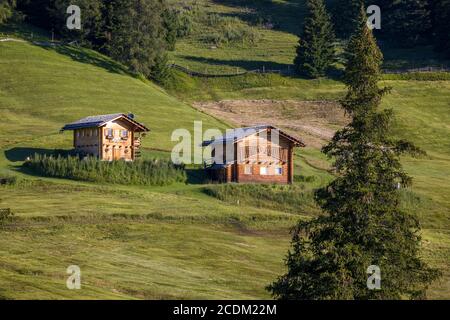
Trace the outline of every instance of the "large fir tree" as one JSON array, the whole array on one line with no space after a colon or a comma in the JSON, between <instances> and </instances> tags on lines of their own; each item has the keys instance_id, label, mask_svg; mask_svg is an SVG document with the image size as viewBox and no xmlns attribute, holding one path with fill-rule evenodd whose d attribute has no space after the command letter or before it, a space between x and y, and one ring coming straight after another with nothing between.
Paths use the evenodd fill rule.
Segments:
<instances>
[{"instance_id":1,"label":"large fir tree","mask_svg":"<svg viewBox=\"0 0 450 320\"><path fill-rule=\"evenodd\" d=\"M428 36L431 30L431 19L430 8L428 0L403 0L389 1L383 0L381 5L382 13L382 21L381 34L385 36L391 42L404 47L411 47L423 42L424 43L431 39Z\"/></svg>"},{"instance_id":2,"label":"large fir tree","mask_svg":"<svg viewBox=\"0 0 450 320\"><path fill-rule=\"evenodd\" d=\"M0 0L0 25L4 23L13 15L13 11L16 5L16 0Z\"/></svg>"},{"instance_id":3,"label":"large fir tree","mask_svg":"<svg viewBox=\"0 0 450 320\"><path fill-rule=\"evenodd\" d=\"M113 11L114 23L110 27L110 39L107 48L113 58L129 66L133 72L140 73L148 77L152 77L152 71L158 61L162 60L161 56L165 56L166 46L166 31L163 24L163 18L164 6L162 1L158 0L113 0L111 6Z\"/></svg>"},{"instance_id":4,"label":"large fir tree","mask_svg":"<svg viewBox=\"0 0 450 320\"><path fill-rule=\"evenodd\" d=\"M336 34L340 38L346 39L350 37L356 26L359 10L362 0L335 0L330 4L332 15L332 19L335 29Z\"/></svg>"},{"instance_id":5,"label":"large fir tree","mask_svg":"<svg viewBox=\"0 0 450 320\"><path fill-rule=\"evenodd\" d=\"M53 31L61 37L72 40L77 40L85 46L98 48L100 42L98 38L102 27L102 14L103 0L53 0L48 3L47 9L51 23L52 23ZM70 30L67 27L67 18L70 14L67 14L67 8L73 4L80 7L81 15L81 30L76 29Z\"/></svg>"},{"instance_id":6,"label":"large fir tree","mask_svg":"<svg viewBox=\"0 0 450 320\"><path fill-rule=\"evenodd\" d=\"M168 11L169 7L164 0L31 0L19 0L17 9L25 14L29 22L54 32L57 36L66 40L79 40L83 46L92 47L117 60L129 67L132 72L139 73L156 80L162 82L168 77L169 73L167 65L167 49L174 48L176 38L173 30L168 30L167 21L175 19L176 12ZM81 30L70 30L66 27L67 13L67 7L72 4L79 6L81 10ZM13 0L7 1L13 4Z\"/></svg>"},{"instance_id":7,"label":"large fir tree","mask_svg":"<svg viewBox=\"0 0 450 320\"><path fill-rule=\"evenodd\" d=\"M361 8L358 28L348 44L348 61L346 65L345 80L348 91L341 103L343 108L352 119L348 125L337 132L330 143L322 149L325 154L335 159L334 166L337 176L329 185L316 191L315 197L325 214L308 222L299 222L293 233L292 247L286 259L287 272L267 288L274 296L281 299L381 299L424 298L427 287L440 273L428 267L420 258L420 226L415 214L401 209L399 184L403 189L411 184L411 179L403 170L398 157L404 153L416 154L420 151L409 142L395 140L389 134L393 114L391 110L380 110L381 98L389 89L378 87L382 55L371 32L367 27L365 11ZM376 264L381 270L381 288L377 290L368 290L366 268Z\"/></svg>"},{"instance_id":8,"label":"large fir tree","mask_svg":"<svg viewBox=\"0 0 450 320\"><path fill-rule=\"evenodd\" d=\"M300 37L299 44L297 48L297 55L294 61L296 69L299 73L311 77L316 78L324 75L327 70L334 61L334 34L330 18L326 10L323 0L307 0L308 14L305 20L302 34Z\"/></svg>"},{"instance_id":9,"label":"large fir tree","mask_svg":"<svg viewBox=\"0 0 450 320\"><path fill-rule=\"evenodd\" d=\"M434 39L436 51L443 52L450 59L450 0L436 0L433 4L433 12L434 20L433 18L434 25L435 39Z\"/></svg>"}]
</instances>

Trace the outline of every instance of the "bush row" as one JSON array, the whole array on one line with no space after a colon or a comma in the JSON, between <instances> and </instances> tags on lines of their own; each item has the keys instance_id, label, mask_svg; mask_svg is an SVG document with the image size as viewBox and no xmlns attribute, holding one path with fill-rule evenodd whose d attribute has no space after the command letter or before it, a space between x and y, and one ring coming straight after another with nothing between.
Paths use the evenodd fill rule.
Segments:
<instances>
[{"instance_id":1,"label":"bush row","mask_svg":"<svg viewBox=\"0 0 450 320\"><path fill-rule=\"evenodd\" d=\"M176 165L169 161L157 159L147 160L137 160L133 162L118 161L106 162L93 157L88 157L81 159L75 156L49 156L36 154L29 160L23 163L25 167L40 175L52 177L66 178L84 181L139 185L167 185L176 182L186 182L186 174L183 166Z\"/></svg>"}]
</instances>

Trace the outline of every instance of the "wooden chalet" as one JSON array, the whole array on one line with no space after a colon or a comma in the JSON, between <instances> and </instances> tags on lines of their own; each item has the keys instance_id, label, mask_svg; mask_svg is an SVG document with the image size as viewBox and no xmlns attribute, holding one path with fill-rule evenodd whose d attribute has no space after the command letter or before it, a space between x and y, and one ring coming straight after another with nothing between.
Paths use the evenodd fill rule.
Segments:
<instances>
[{"instance_id":1,"label":"wooden chalet","mask_svg":"<svg viewBox=\"0 0 450 320\"><path fill-rule=\"evenodd\" d=\"M94 156L106 161L119 160L131 161L136 159L140 155L139 151L142 137L144 133L150 130L142 124L135 121L132 114L127 115L120 113L103 115L90 116L65 125L60 131L73 130L73 137L75 151L80 154Z\"/></svg>"},{"instance_id":2,"label":"wooden chalet","mask_svg":"<svg viewBox=\"0 0 450 320\"><path fill-rule=\"evenodd\" d=\"M212 180L221 182L266 183L272 183L287 184L293 182L294 170L294 161L293 152L295 147L305 147L304 143L298 139L270 125L261 125L252 127L240 128L236 128L224 135L208 141L204 141L202 145L211 147L211 159L205 162L205 167L208 171Z\"/></svg>"}]
</instances>

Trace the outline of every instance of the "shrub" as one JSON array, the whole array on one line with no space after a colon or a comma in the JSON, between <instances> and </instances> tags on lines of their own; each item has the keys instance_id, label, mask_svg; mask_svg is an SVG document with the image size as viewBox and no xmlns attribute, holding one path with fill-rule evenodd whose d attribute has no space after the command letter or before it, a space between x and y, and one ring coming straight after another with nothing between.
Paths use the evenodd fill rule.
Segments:
<instances>
[{"instance_id":1,"label":"shrub","mask_svg":"<svg viewBox=\"0 0 450 320\"><path fill-rule=\"evenodd\" d=\"M169 7L165 11L163 17L164 25L167 31L166 36L166 40L169 50L173 51L175 48L176 39L188 36L192 31L192 16L190 12L186 10L181 10L174 8Z\"/></svg>"},{"instance_id":2,"label":"shrub","mask_svg":"<svg viewBox=\"0 0 450 320\"><path fill-rule=\"evenodd\" d=\"M35 154L30 160L25 162L24 166L36 173L44 176L64 178L95 182L105 182L121 184L142 185L167 185L176 182L186 182L186 174L182 165L176 165L169 161L157 159L147 160L137 160L133 162L119 161L106 162L93 157L87 157L81 160L77 157L71 156L64 157L60 156L55 157Z\"/></svg>"},{"instance_id":3,"label":"shrub","mask_svg":"<svg viewBox=\"0 0 450 320\"><path fill-rule=\"evenodd\" d=\"M7 221L11 219L13 215L12 211L8 208L0 208L0 226L2 225ZM17 180L18 179L14 176L7 175L5 176L0 176L0 185L12 185L16 184Z\"/></svg>"},{"instance_id":4,"label":"shrub","mask_svg":"<svg viewBox=\"0 0 450 320\"><path fill-rule=\"evenodd\" d=\"M225 38L220 34L215 32L211 33L209 33L204 35L200 37L201 41L218 46L222 43L225 42Z\"/></svg>"},{"instance_id":5,"label":"shrub","mask_svg":"<svg viewBox=\"0 0 450 320\"><path fill-rule=\"evenodd\" d=\"M191 34L193 26L193 19L191 14L187 10L183 10L185 11L181 11L178 15L177 26L177 37L180 38L185 37Z\"/></svg>"},{"instance_id":6,"label":"shrub","mask_svg":"<svg viewBox=\"0 0 450 320\"><path fill-rule=\"evenodd\" d=\"M6 175L4 176L0 176L0 185L12 185L16 184L17 180L17 177L15 176L10 175Z\"/></svg>"},{"instance_id":7,"label":"shrub","mask_svg":"<svg viewBox=\"0 0 450 320\"><path fill-rule=\"evenodd\" d=\"M250 26L244 23L240 19L233 17L226 17L216 14L206 14L202 18L202 24L207 26L214 30L203 35L204 30L201 30L201 35L200 39L204 42L219 45L225 43L234 43L238 42L244 44L254 44L260 39L260 35L256 28Z\"/></svg>"},{"instance_id":8,"label":"shrub","mask_svg":"<svg viewBox=\"0 0 450 320\"><path fill-rule=\"evenodd\" d=\"M241 204L278 210L297 213L313 210L315 207L312 192L302 190L305 188L301 185L277 185L255 184L224 184L205 187L204 192L209 195L226 202L236 204Z\"/></svg>"},{"instance_id":9,"label":"shrub","mask_svg":"<svg viewBox=\"0 0 450 320\"><path fill-rule=\"evenodd\" d=\"M7 221L11 220L14 215L10 209L8 208L4 209L0 209L0 226L4 224Z\"/></svg>"}]
</instances>

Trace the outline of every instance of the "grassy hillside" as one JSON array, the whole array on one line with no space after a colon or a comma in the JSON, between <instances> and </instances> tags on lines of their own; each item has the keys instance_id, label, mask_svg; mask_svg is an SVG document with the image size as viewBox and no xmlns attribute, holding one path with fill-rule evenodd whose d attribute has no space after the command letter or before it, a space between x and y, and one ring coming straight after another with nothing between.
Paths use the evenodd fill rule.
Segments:
<instances>
[{"instance_id":1,"label":"grassy hillside","mask_svg":"<svg viewBox=\"0 0 450 320\"><path fill-rule=\"evenodd\" d=\"M406 170L414 177L414 186L404 196L405 209L417 212L424 227L423 236L424 254L429 261L443 269L446 277L430 291L432 296L449 297L450 293L448 284L450 259L450 204L449 200L450 186L448 173L450 169L450 132L448 111L450 107L450 79L448 73L433 74L386 75L380 85L392 87L392 92L383 99L383 106L393 108L397 118L394 133L397 137L410 139L425 150L429 155L419 159L403 158ZM215 47L204 41L203 33L215 33L214 27L203 19L196 19L197 31L179 42L172 56L173 61L192 70L208 73L235 73L264 67L268 69L285 69L292 63L303 11L303 1L250 1L245 3L236 1L215 1L203 0L204 13L237 19L258 34L254 43L225 42ZM188 102L233 100L235 105L244 99L242 106L249 100L256 102L260 99L283 101L288 100L336 100L343 96L345 88L341 82L331 79L309 80L272 74L250 74L232 77L204 78L192 77L177 71L175 81L167 88L171 93ZM384 44L382 48L385 57L384 69L397 69L448 65L448 61L441 58L429 47L406 49L391 48ZM317 149L304 150L310 155L308 163L313 163L318 157ZM256 21L272 21L271 29ZM297 118L298 124L304 124L303 118ZM238 21L229 21L229 25L237 25ZM237 119L241 114L237 113L232 116ZM247 110L245 116L252 113ZM311 174L317 176L317 170Z\"/></svg>"},{"instance_id":2,"label":"grassy hillside","mask_svg":"<svg viewBox=\"0 0 450 320\"><path fill-rule=\"evenodd\" d=\"M33 176L19 170L22 159L31 152L71 147L71 133L58 134L58 130L65 123L87 115L114 112L132 112L153 131L144 139L145 155L167 157L171 147L170 134L174 128L192 128L194 120L202 120L205 127L225 128L223 122L196 110L148 82L131 77L122 66L93 51L71 47L43 47L24 42L0 42L0 115L3 120L0 130L0 173L18 176L16 183L0 185L0 207L10 207L17 217L13 222L0 228L0 298L118 298L188 298L270 298L263 288L284 270L282 260L289 243L289 228L299 219L306 219L318 211L310 202L311 190L333 178L326 170L327 162L317 148L308 147L297 152L295 167L299 190L304 190L307 205L291 207L261 200L254 203L244 194L223 201L208 195L203 189L216 186L191 183L159 187L99 184ZM450 224L449 177L450 167L449 128L450 81L405 81L391 80L383 82L394 90L383 102L385 106L394 108L398 118L395 130L397 136L411 139L427 151L429 156L419 159L403 159L407 169L414 177L415 187L403 192L403 206L418 213L423 224L423 254L429 263L442 269L445 277L429 290L430 297L450 298ZM335 100L343 94L344 86L336 80L311 81L274 75L213 79L199 79L180 74L168 90L186 102L229 99L256 99ZM80 265L82 273L82 290L66 289L66 269L71 264ZM242 56L252 58L249 47L239 52L235 44L210 50L220 56L226 49L233 55L232 60ZM243 8L236 2L214 2L209 2L208 10L230 10L238 14ZM288 25L276 25L276 29L267 31L276 39L293 38ZM289 64L287 56L273 45L273 57L261 56L261 60ZM288 51L292 53L294 40L285 42ZM295 3L286 1L274 1L272 5ZM204 61L201 66L212 66L211 61ZM299 178L314 176L311 182ZM195 42L189 50L198 50ZM181 41L181 46L192 38Z\"/></svg>"},{"instance_id":3,"label":"grassy hillside","mask_svg":"<svg viewBox=\"0 0 450 320\"><path fill-rule=\"evenodd\" d=\"M268 298L264 288L282 269L282 259L288 244L288 230L302 214L224 203L204 194L202 185L175 184L168 187L139 187L95 184L32 176L19 170L22 159L34 152L47 152L55 148L71 149L71 133L57 133L63 124L91 114L115 112L132 112L153 130L143 142L147 156L167 156L171 147L170 134L174 128L192 128L194 120L202 120L205 127L224 128L224 124L167 95L161 88L128 75L123 67L93 51L70 47L43 47L25 42L0 42L0 115L4 121L0 129L1 175L16 175L17 182L0 186L0 208L9 207L15 214L14 223L1 227L0 298ZM66 269L71 264L79 264L83 273L82 291L70 291L65 287Z\"/></svg>"},{"instance_id":4,"label":"grassy hillside","mask_svg":"<svg viewBox=\"0 0 450 320\"><path fill-rule=\"evenodd\" d=\"M178 41L176 49L171 56L171 60L175 63L195 71L206 73L232 73L264 68L267 69L284 70L292 67L296 47L301 30L306 9L305 0L250 0L246 1L228 0L170 0L172 5L185 9L192 20L192 31L189 36ZM412 49L400 49L383 42L383 51L385 58L384 69L414 68L426 66L450 66L450 61L441 57L434 52L430 45ZM336 43L338 52L342 52L343 40Z\"/></svg>"},{"instance_id":5,"label":"grassy hillside","mask_svg":"<svg viewBox=\"0 0 450 320\"><path fill-rule=\"evenodd\" d=\"M170 135L175 128L193 129L193 120L202 120L205 126L223 128L224 125L212 118L204 115L168 95L160 88L148 82L133 78L127 74L124 67L93 51L66 46L62 47L43 47L21 42L1 42L0 71L2 78L0 85L0 109L4 120L0 142L0 148L26 140L33 140L33 147L65 147L72 137L69 132L59 136L59 130L64 124L89 115L123 112L137 115L137 120L147 125L151 130L149 137L143 141L145 147L156 148L167 150L171 149Z\"/></svg>"}]
</instances>

